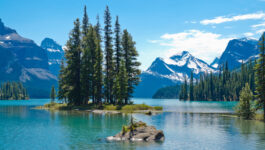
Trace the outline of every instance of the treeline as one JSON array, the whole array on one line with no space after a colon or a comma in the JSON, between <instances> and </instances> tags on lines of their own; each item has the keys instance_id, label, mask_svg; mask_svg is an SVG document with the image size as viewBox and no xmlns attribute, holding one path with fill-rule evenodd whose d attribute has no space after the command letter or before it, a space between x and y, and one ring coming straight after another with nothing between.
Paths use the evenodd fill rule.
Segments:
<instances>
[{"instance_id":1,"label":"treeline","mask_svg":"<svg viewBox=\"0 0 265 150\"><path fill-rule=\"evenodd\" d=\"M135 43L130 33L126 29L121 32L118 16L116 18L114 30L113 34L111 15L107 5L104 15L104 38L101 34L101 28L98 15L96 25L92 25L89 21L85 6L83 19L81 26L79 19L76 19L73 30L70 32L69 39L67 43L67 49L65 53L66 65L62 61L59 79L59 85L58 98L72 105L84 105L91 101L96 104L106 103L113 104L129 104L135 86L138 84L140 71L137 67L141 65L137 60L138 53L135 47ZM104 53L101 44L104 43Z\"/></svg>"},{"instance_id":2,"label":"treeline","mask_svg":"<svg viewBox=\"0 0 265 150\"><path fill-rule=\"evenodd\" d=\"M25 88L21 82L5 82L7 83L3 83L1 84L0 93L0 100L24 100L29 99L29 96L26 88Z\"/></svg>"},{"instance_id":3,"label":"treeline","mask_svg":"<svg viewBox=\"0 0 265 150\"><path fill-rule=\"evenodd\" d=\"M229 71L228 64L227 62L223 65L219 67L219 73L217 74L209 73L211 74L201 74L199 79L193 79L193 73L191 73L191 76L189 84L185 78L184 84L181 85L180 96L179 98L182 100L191 100L214 101L234 101L239 100L239 97L241 89L245 86L245 83L248 83L250 86L250 88L254 93L255 89L255 75L254 66L256 65L256 61L251 60L247 63L243 65L243 62L240 70Z\"/></svg>"},{"instance_id":4,"label":"treeline","mask_svg":"<svg viewBox=\"0 0 265 150\"><path fill-rule=\"evenodd\" d=\"M175 99L179 98L180 87L182 86L178 85L175 85L173 86L169 86L158 89L154 95L151 97L154 99Z\"/></svg>"}]
</instances>

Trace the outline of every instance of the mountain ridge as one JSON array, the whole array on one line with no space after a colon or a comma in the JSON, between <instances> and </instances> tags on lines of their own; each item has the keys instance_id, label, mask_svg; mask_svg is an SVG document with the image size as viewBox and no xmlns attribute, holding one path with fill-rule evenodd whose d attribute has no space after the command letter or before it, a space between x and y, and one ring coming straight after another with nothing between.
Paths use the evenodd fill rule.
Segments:
<instances>
[{"instance_id":1,"label":"mountain ridge","mask_svg":"<svg viewBox=\"0 0 265 150\"><path fill-rule=\"evenodd\" d=\"M5 26L1 19L0 20L0 66L1 64L0 73L0 82L11 81L21 81L25 86L28 90L30 97L35 98L40 98L49 97L50 88L52 85L57 83L57 78L49 71L48 64L48 58L46 50L45 50L40 47L32 40L23 37L18 34L16 30L10 28Z\"/></svg>"}]
</instances>

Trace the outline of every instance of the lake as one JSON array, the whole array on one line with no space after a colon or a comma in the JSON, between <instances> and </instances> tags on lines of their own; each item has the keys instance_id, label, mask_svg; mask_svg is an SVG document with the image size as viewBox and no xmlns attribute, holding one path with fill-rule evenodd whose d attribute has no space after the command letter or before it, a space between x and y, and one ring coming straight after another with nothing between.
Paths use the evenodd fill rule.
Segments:
<instances>
[{"instance_id":1,"label":"lake","mask_svg":"<svg viewBox=\"0 0 265 150\"><path fill-rule=\"evenodd\" d=\"M247 150L258 149L263 150L265 147L265 126L264 122L243 120L233 117L224 116L223 113L232 113L236 102L185 102L177 100L155 99L134 99L134 103L145 103L154 106L160 105L164 107L165 112L157 115L149 116L142 114L133 114L134 118L145 122L150 125L154 125L155 127L164 131L165 137L165 141L161 143L139 143L117 142L109 142L104 139L121 131L122 125L129 122L131 115L115 114L117 115L106 114L104 115L85 112L71 112L63 111L52 112L45 110L36 110L31 108L50 102L48 99L34 99L26 101L0 101L0 150L25 150L31 149L36 150L90 149L110 149L114 150L123 149L142 149L146 150L163 149L168 150L172 149L195 150L203 150L207 149L212 150L235 150L233 149Z\"/></svg>"}]
</instances>

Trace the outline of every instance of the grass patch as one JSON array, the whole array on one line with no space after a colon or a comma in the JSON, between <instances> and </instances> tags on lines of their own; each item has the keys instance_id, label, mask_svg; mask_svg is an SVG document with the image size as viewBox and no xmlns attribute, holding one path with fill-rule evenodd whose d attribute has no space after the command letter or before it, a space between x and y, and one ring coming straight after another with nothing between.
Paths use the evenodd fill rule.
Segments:
<instances>
[{"instance_id":1,"label":"grass patch","mask_svg":"<svg viewBox=\"0 0 265 150\"><path fill-rule=\"evenodd\" d=\"M147 125L147 124L143 122L139 121L140 122L137 122L127 126L125 125L123 125L122 129L122 133L123 135L128 132L131 131L135 130L136 128L144 126L145 128Z\"/></svg>"},{"instance_id":2,"label":"grass patch","mask_svg":"<svg viewBox=\"0 0 265 150\"><path fill-rule=\"evenodd\" d=\"M254 118L255 120L264 121L264 119L263 114L255 114Z\"/></svg>"},{"instance_id":3,"label":"grass patch","mask_svg":"<svg viewBox=\"0 0 265 150\"><path fill-rule=\"evenodd\" d=\"M35 107L38 109L42 109L59 110L93 110L97 109L102 110L112 110L128 112L138 111L145 110L161 111L164 109L160 106L151 106L144 104L136 104L120 105L106 104L98 105L90 103L86 105L76 106L71 106L66 104L58 103L49 103L42 106Z\"/></svg>"},{"instance_id":4,"label":"grass patch","mask_svg":"<svg viewBox=\"0 0 265 150\"><path fill-rule=\"evenodd\" d=\"M103 108L104 106L104 110L117 110L117 105L115 106L112 104L108 105L104 105Z\"/></svg>"}]
</instances>

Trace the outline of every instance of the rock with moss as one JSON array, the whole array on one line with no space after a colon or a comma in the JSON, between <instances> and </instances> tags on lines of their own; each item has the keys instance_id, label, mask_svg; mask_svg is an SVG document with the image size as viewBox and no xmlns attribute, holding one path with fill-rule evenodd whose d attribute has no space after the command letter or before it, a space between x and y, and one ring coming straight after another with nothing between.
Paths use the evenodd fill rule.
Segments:
<instances>
[{"instance_id":1,"label":"rock with moss","mask_svg":"<svg viewBox=\"0 0 265 150\"><path fill-rule=\"evenodd\" d=\"M107 140L112 141L143 141L147 142L152 141L164 141L164 134L162 130L157 130L154 126L150 126L146 125L146 123L140 121L133 124L129 126L123 126L122 131L114 136L107 137Z\"/></svg>"}]
</instances>

